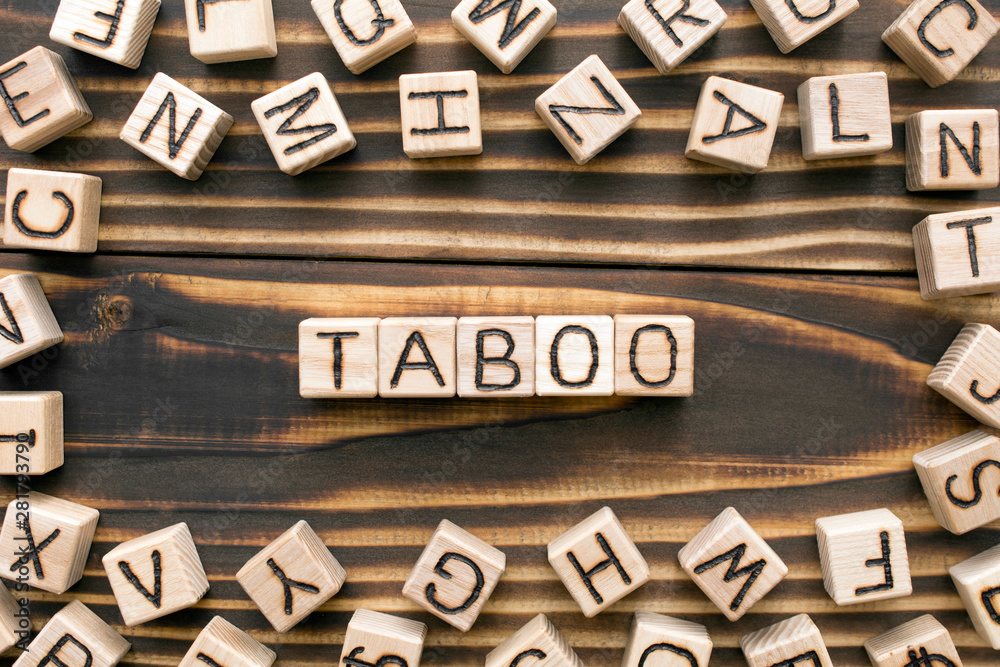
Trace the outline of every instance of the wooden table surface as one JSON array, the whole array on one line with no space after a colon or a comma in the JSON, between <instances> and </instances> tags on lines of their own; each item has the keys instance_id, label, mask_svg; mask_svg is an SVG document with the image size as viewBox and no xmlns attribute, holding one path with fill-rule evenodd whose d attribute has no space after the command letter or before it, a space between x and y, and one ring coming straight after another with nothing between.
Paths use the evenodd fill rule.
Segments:
<instances>
[{"instance_id":1,"label":"wooden table surface","mask_svg":"<svg viewBox=\"0 0 1000 667\"><path fill-rule=\"evenodd\" d=\"M976 634L947 575L947 567L999 542L995 526L955 538L936 525L912 467L912 454L976 427L974 421L924 385L925 376L965 322L997 323L999 301L991 295L927 302L919 298L909 229L926 214L998 203L997 192L910 194L904 190L904 118L920 109L994 106L1000 92L1000 49L995 41L954 83L930 90L879 39L906 1L874 0L788 57L781 55L746 1L723 0L730 22L671 76L661 77L616 23L619 2L558 0L559 24L511 76L502 75L452 28L452 0L404 1L419 33L418 43L357 78L344 68L306 1L275 0L280 55L273 60L205 66L189 55L180 1L164 3L141 68L134 72L54 44L47 37L56 0L11 0L0 7L0 63L40 43L63 55L95 113L95 121L30 156L0 146L0 168L31 167L89 172L105 181L97 256L12 252L0 254L0 273L37 273L67 337L63 344L0 372L1 388L64 392L67 464L33 482L35 489L98 508L102 515L84 579L64 595L31 592L35 629L67 601L80 598L134 644L125 665L175 665L210 617L221 614L276 650L282 667L335 666L348 619L361 606L428 622L426 667L478 665L488 651L539 611L548 614L590 667L617 666L634 609L665 612L707 624L716 645L713 666L740 665L739 636L802 611L815 618L839 667L865 666L864 640L928 611L949 627L967 667L995 666L998 656ZM311 316L627 313L689 314L697 325L696 394L688 399L306 400L297 396L297 322ZM816 517L887 506L905 521L915 593L909 598L838 609L823 589L813 523ZM189 523L211 582L209 595L193 608L135 628L124 627L100 561L115 544L178 521ZM874 71L889 73L895 149L875 157L806 163L801 158L795 90L810 75ZM237 121L199 182L183 182L118 140L118 132L153 74L163 70L231 113ZM349 572L344 590L291 633L277 635L233 579L250 556L299 519L307 519ZM741 511L789 565L789 577L738 623L728 623L678 567L677 550L729 504ZM683 150L699 86L712 73L781 91L786 99L769 168L752 179L684 158ZM401 598L402 583L437 523L447 517L507 552L508 570L473 630L464 635ZM614 509L650 563L654 580L594 619L585 619L545 560L545 544L605 503ZM315 70L329 77L359 143L354 151L294 179L278 171L250 112L251 100ZM533 111L534 97L592 52L599 54L644 111L638 125L586 167L576 166ZM397 79L401 73L470 68L480 72L485 151L478 157L412 161L401 150ZM1 479L2 497L13 496L12 478Z\"/></svg>"}]
</instances>

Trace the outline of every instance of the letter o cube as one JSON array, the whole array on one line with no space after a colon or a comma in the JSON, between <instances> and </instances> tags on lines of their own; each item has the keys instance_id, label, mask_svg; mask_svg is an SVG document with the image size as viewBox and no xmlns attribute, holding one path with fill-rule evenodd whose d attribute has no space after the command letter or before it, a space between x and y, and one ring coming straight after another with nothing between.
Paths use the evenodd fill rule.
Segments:
<instances>
[{"instance_id":1,"label":"letter o cube","mask_svg":"<svg viewBox=\"0 0 1000 667\"><path fill-rule=\"evenodd\" d=\"M504 553L447 520L443 520L436 529L402 588L404 596L464 632L471 628L504 572L506 560Z\"/></svg>"}]
</instances>

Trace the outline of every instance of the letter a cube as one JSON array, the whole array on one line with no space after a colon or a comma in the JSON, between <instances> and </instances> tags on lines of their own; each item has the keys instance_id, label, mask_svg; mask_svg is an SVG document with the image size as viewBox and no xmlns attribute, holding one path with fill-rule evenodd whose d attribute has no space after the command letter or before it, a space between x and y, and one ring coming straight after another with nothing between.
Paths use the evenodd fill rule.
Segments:
<instances>
[{"instance_id":1,"label":"letter a cube","mask_svg":"<svg viewBox=\"0 0 1000 667\"><path fill-rule=\"evenodd\" d=\"M506 558L502 552L447 520L443 520L436 529L402 588L404 596L464 632L471 628L505 570Z\"/></svg>"},{"instance_id":2,"label":"letter a cube","mask_svg":"<svg viewBox=\"0 0 1000 667\"><path fill-rule=\"evenodd\" d=\"M36 636L29 646L14 663L12 667L44 667L48 665L55 667L83 665L87 667L115 667L131 648L131 644L120 635L80 601L73 600L54 615Z\"/></svg>"},{"instance_id":3,"label":"letter a cube","mask_svg":"<svg viewBox=\"0 0 1000 667\"><path fill-rule=\"evenodd\" d=\"M300 521L247 562L236 575L236 580L278 632L287 632L339 591L347 574L306 521Z\"/></svg>"},{"instance_id":4,"label":"letter a cube","mask_svg":"<svg viewBox=\"0 0 1000 667\"><path fill-rule=\"evenodd\" d=\"M548 560L586 617L593 617L647 582L650 577L649 566L610 507L604 507L548 544Z\"/></svg>"}]
</instances>

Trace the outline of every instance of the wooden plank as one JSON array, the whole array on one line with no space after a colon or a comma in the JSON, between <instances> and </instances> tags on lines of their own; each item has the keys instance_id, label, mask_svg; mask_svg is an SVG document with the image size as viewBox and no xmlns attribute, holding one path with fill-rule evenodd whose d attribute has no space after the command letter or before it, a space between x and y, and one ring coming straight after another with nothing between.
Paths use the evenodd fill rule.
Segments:
<instances>
[{"instance_id":1,"label":"wooden plank","mask_svg":"<svg viewBox=\"0 0 1000 667\"><path fill-rule=\"evenodd\" d=\"M451 0L433 0L408 8L420 34L417 43L358 77L346 71L307 3L275 2L280 56L272 60L206 66L189 56L181 6L165 2L137 74L48 41L49 10L28 0L14 0L0 12L5 31L0 60L11 58L41 42L65 56L97 118L93 123L30 156L0 147L0 168L35 167L84 171L102 177L105 187L100 242L104 251L506 261L651 264L833 270L908 271L915 268L909 229L928 214L998 203L997 192L907 194L904 181L903 120L920 109L989 106L1000 93L1000 50L987 48L954 83L932 91L882 44L879 33L903 9L903 2L874 3L797 49L794 58L781 56L751 7L739 0L721 3L731 17L720 33L668 77L662 77L615 21L618 9L601 2L573 2L560 8L557 26L511 75L503 75L450 25ZM118 133L153 73L163 70L236 117L236 124L198 183L183 183L118 140ZM872 71L888 72L895 148L879 156L807 163L802 159L795 90L809 76ZM698 90L708 74L734 77L785 94L786 102L768 170L750 178L682 157ZM316 69L329 78L359 143L354 151L293 179L278 171L250 111L251 101ZM576 166L532 109L536 96L591 54L597 52L643 111L641 122L589 165ZM478 69L484 130L483 156L413 161L402 153L397 78L402 73Z\"/></svg>"},{"instance_id":2,"label":"wooden plank","mask_svg":"<svg viewBox=\"0 0 1000 667\"><path fill-rule=\"evenodd\" d=\"M988 319L999 303L996 296L929 302L920 299L915 278L373 263L134 257L60 257L5 254L0 259L0 274L35 270L68 337L55 354L38 356L0 372L2 389L59 389L65 393L66 466L34 481L36 489L97 508L103 513L83 581L63 596L31 592L35 626L73 597L86 602L134 644L125 665L176 665L203 625L218 612L276 650L282 665L330 665L352 611L361 606L428 622L427 663L449 667L481 663L488 651L538 612L546 612L591 667L618 665L633 610L647 608L707 624L717 647L714 662L737 665L739 636L804 611L818 622L836 665L867 666L862 641L928 611L949 627L967 666L987 667L996 655L972 629L946 568L998 542L997 524L957 537L937 526L910 462L913 453L973 428L975 422L925 386L922 380L964 322ZM565 312L608 314L659 312L691 315L698 326L695 395L689 398L310 400L297 397L296 328L306 316L548 314ZM886 506L905 522L915 593L911 597L843 610L823 590L813 523L814 518ZM122 624L99 559L119 542L180 521L189 523L212 587L194 608L130 629ZM246 560L298 520L307 519L349 573L343 590L291 634L277 635L240 589L233 576ZM740 510L789 566L789 577L737 624L727 622L678 567L677 550L729 504ZM507 553L507 571L471 632L462 634L401 597L402 584L437 523L446 517ZM594 619L586 620L546 562L545 544L605 504L613 508L649 563L653 580ZM12 481L3 477L0 496L12 495Z\"/></svg>"}]
</instances>

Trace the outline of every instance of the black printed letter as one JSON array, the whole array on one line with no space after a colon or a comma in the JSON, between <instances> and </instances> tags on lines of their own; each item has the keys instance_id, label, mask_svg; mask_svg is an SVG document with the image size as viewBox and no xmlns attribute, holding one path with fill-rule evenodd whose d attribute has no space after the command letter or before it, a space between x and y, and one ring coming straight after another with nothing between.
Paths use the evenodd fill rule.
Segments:
<instances>
[{"instance_id":1,"label":"black printed letter","mask_svg":"<svg viewBox=\"0 0 1000 667\"><path fill-rule=\"evenodd\" d=\"M560 386L566 388L580 388L589 386L593 383L599 364L599 350L596 336L591 330L581 326L573 325L566 325L556 333L550 348L550 373L554 381ZM583 380L572 382L563 378L559 365L558 351L562 338L569 333L583 334L587 336L592 357L587 377Z\"/></svg>"},{"instance_id":2,"label":"black printed letter","mask_svg":"<svg viewBox=\"0 0 1000 667\"><path fill-rule=\"evenodd\" d=\"M168 92L164 100L140 137L140 143L145 143L149 138L153 130L159 121L165 110L168 110L168 154L170 159L175 159L178 153L202 114L202 108L197 108L179 137L176 136L176 101L172 92Z\"/></svg>"},{"instance_id":3,"label":"black printed letter","mask_svg":"<svg viewBox=\"0 0 1000 667\"><path fill-rule=\"evenodd\" d=\"M82 643L74 637L67 633L62 636L52 647L41 660L38 664L38 667L45 667L50 663L56 667L70 667L58 655L66 644L71 643L79 649L84 654L85 658L82 667L90 667L93 663L93 657L91 651Z\"/></svg>"},{"instance_id":4,"label":"black printed letter","mask_svg":"<svg viewBox=\"0 0 1000 667\"><path fill-rule=\"evenodd\" d=\"M475 379L477 391L496 391L507 390L515 387L520 383L521 377L518 364L510 359L515 347L514 340L510 333L501 329L485 329L477 332L476 345L476 358ZM509 383L501 384L483 383L483 377L484 365L503 365L513 370L513 378ZM503 356L497 357L484 357L484 341L487 336L499 336L507 343L507 349Z\"/></svg>"},{"instance_id":5,"label":"black printed letter","mask_svg":"<svg viewBox=\"0 0 1000 667\"><path fill-rule=\"evenodd\" d=\"M40 111L28 119L24 119L17 108L16 103L26 98L30 93L24 92L11 96L3 81L10 76L25 68L27 66L26 62L21 61L9 69L0 73L0 94L8 110L18 127L22 128L33 123L50 114L50 110L47 108Z\"/></svg>"},{"instance_id":6,"label":"black printed letter","mask_svg":"<svg viewBox=\"0 0 1000 667\"><path fill-rule=\"evenodd\" d=\"M408 96L409 100L426 99L436 99L438 119L437 128L411 128L410 133L415 136L428 136L450 134L467 134L471 129L467 126L447 126L445 122L444 103L444 98L464 98L468 96L467 90L449 91L411 92Z\"/></svg>"},{"instance_id":7,"label":"black printed letter","mask_svg":"<svg viewBox=\"0 0 1000 667\"><path fill-rule=\"evenodd\" d=\"M110 14L99 11L95 12L94 16L99 19L110 22L109 30L103 39L98 39L80 32L75 32L73 35L74 39L87 43L100 48L107 48L112 45L118 29L125 3L125 0L117 0L115 14Z\"/></svg>"},{"instance_id":8,"label":"black printed letter","mask_svg":"<svg viewBox=\"0 0 1000 667\"><path fill-rule=\"evenodd\" d=\"M28 194L28 190L21 190L15 196L11 209L11 215L14 226L23 234L28 237L53 239L61 236L69 229L74 217L74 204L63 191L54 191L51 197L63 203L67 210L66 216L60 228L51 232L45 232L34 230L25 225L20 213L21 205Z\"/></svg>"},{"instance_id":9,"label":"black printed letter","mask_svg":"<svg viewBox=\"0 0 1000 667\"><path fill-rule=\"evenodd\" d=\"M973 122L973 149L971 155L965 146L957 137L950 127L944 123L940 123L939 129L940 145L940 174L942 178L947 178L950 174L947 140L950 137L971 171L978 176L982 175L982 170L980 160L981 147L980 142L980 126L978 122Z\"/></svg>"},{"instance_id":10,"label":"black printed letter","mask_svg":"<svg viewBox=\"0 0 1000 667\"><path fill-rule=\"evenodd\" d=\"M794 0L785 0L785 3L798 21L809 24L818 22L829 16L836 9L836 0L829 0L828 9L817 15L813 16L807 16L803 15L796 5Z\"/></svg>"},{"instance_id":11,"label":"black printed letter","mask_svg":"<svg viewBox=\"0 0 1000 667\"><path fill-rule=\"evenodd\" d=\"M284 149L283 154L291 155L317 143L337 132L336 124L330 123L294 128L290 126L311 107L319 97L319 89L313 86L305 93L296 97L284 104L272 108L265 112L265 118L270 118L279 113L295 108L294 112L281 123L276 132L279 135L285 136L315 133L314 135L298 143Z\"/></svg>"},{"instance_id":12,"label":"black printed letter","mask_svg":"<svg viewBox=\"0 0 1000 667\"><path fill-rule=\"evenodd\" d=\"M455 607L447 607L436 599L436 585L432 582L427 584L425 591L426 598L431 605L440 612L446 614L457 614L466 611L478 600L484 586L485 581L482 571L477 564L467 557L461 554L453 552L447 552L441 556L434 568L434 573L447 580L452 578L452 574L446 571L443 567L451 560L455 560L471 568L476 579L476 583L469 595L461 604Z\"/></svg>"},{"instance_id":13,"label":"black printed letter","mask_svg":"<svg viewBox=\"0 0 1000 667\"><path fill-rule=\"evenodd\" d=\"M981 218L952 222L947 224L947 229L952 229L964 227L966 231L971 268L973 277L979 277L979 270L976 240L974 228L976 225L989 223L993 221L990 216Z\"/></svg>"},{"instance_id":14,"label":"black printed letter","mask_svg":"<svg viewBox=\"0 0 1000 667\"><path fill-rule=\"evenodd\" d=\"M710 21L684 13L690 8L691 0L682 0L682 7L665 20L660 13L654 7L654 0L645 0L645 6L650 13L657 21L667 35L677 47L683 47L684 43L671 27L674 22L678 21L702 27L710 25Z\"/></svg>"},{"instance_id":15,"label":"black printed letter","mask_svg":"<svg viewBox=\"0 0 1000 667\"><path fill-rule=\"evenodd\" d=\"M603 604L603 598L592 584L592 577L596 574L613 565L616 569L623 582L627 585L631 585L632 581L603 535L596 532L595 538L601 548L608 558L598 563L588 571L584 571L574 553L570 550L567 554L568 559L583 581L587 589L597 604Z\"/></svg>"},{"instance_id":16,"label":"black printed letter","mask_svg":"<svg viewBox=\"0 0 1000 667\"><path fill-rule=\"evenodd\" d=\"M838 93L838 89L835 83L829 84L829 97L831 109L832 133L832 140L835 142L867 142L870 138L867 133L858 135L849 135L841 134L840 129L840 119L839 115L840 101Z\"/></svg>"},{"instance_id":17,"label":"black printed letter","mask_svg":"<svg viewBox=\"0 0 1000 667\"><path fill-rule=\"evenodd\" d=\"M582 145L583 140L574 129L566 122L560 113L591 114L611 115L616 116L625 114L625 110L600 81L596 76L591 76L591 81L611 107L602 108L596 107L584 107L549 104L549 110L552 115L566 131L576 144Z\"/></svg>"},{"instance_id":18,"label":"black printed letter","mask_svg":"<svg viewBox=\"0 0 1000 667\"><path fill-rule=\"evenodd\" d=\"M151 555L153 567L154 589L152 593L144 586L132 570L129 564L125 561L119 561L118 566L129 583L133 585L137 590L141 594L151 603L157 608L161 607L162 594L161 589L162 574L161 565L161 555L158 550L154 550Z\"/></svg>"},{"instance_id":19,"label":"black printed letter","mask_svg":"<svg viewBox=\"0 0 1000 667\"><path fill-rule=\"evenodd\" d=\"M359 336L359 332L319 332L317 337L322 339L327 338L333 338L333 363L334 383L335 389L340 389L342 382L342 339L354 338Z\"/></svg>"},{"instance_id":20,"label":"black printed letter","mask_svg":"<svg viewBox=\"0 0 1000 667\"><path fill-rule=\"evenodd\" d=\"M474 24L478 24L490 17L506 9L508 10L506 22L498 43L500 50L505 48L541 13L538 8L532 9L525 18L517 23L517 17L521 8L522 0L502 0L496 7L486 10L495 0L482 0L472 11L469 15L470 21Z\"/></svg>"},{"instance_id":21,"label":"black printed letter","mask_svg":"<svg viewBox=\"0 0 1000 667\"><path fill-rule=\"evenodd\" d=\"M966 509L976 506L982 500L982 492L980 478L984 471L990 467L994 467L1000 469L1000 461L987 459L976 466L972 473L973 498L969 500L963 500L955 496L952 491L952 485L959 476L953 475L946 480L945 487L946 495L950 502L954 505L961 508Z\"/></svg>"},{"instance_id":22,"label":"black printed letter","mask_svg":"<svg viewBox=\"0 0 1000 667\"><path fill-rule=\"evenodd\" d=\"M975 29L978 22L978 16L976 11L968 1L964 0L943 0L939 4L934 7L925 17L921 22L917 30L918 38L921 44L937 57L944 58L954 54L954 50L948 47L941 49L930 43L926 36L926 30L932 20L946 8L956 3L968 12L970 19L966 29L970 31Z\"/></svg>"},{"instance_id":23,"label":"black printed letter","mask_svg":"<svg viewBox=\"0 0 1000 667\"><path fill-rule=\"evenodd\" d=\"M728 569L724 576L723 581L728 583L742 576L747 576L747 580L732 601L729 608L735 612L741 605L746 595L767 564L766 559L760 559L740 569L739 565L748 546L744 543L735 547L729 551L698 566L694 570L694 574L700 574L726 561L731 561Z\"/></svg>"},{"instance_id":24,"label":"black printed letter","mask_svg":"<svg viewBox=\"0 0 1000 667\"><path fill-rule=\"evenodd\" d=\"M347 26L342 14L342 7L344 0L335 0L334 5L334 11L335 17L342 32L353 45L358 46L368 46L378 41L382 36L386 28L394 25L394 19L386 19L377 0L369 0L369 1L377 17L370 22L376 29L374 33L370 38L362 40L358 38L352 30Z\"/></svg>"},{"instance_id":25,"label":"black printed letter","mask_svg":"<svg viewBox=\"0 0 1000 667\"><path fill-rule=\"evenodd\" d=\"M391 388L397 388L403 370L429 370L441 388L446 384L425 342L421 332L415 331L409 335L399 358L390 383ZM407 362L411 348L415 344L420 348L425 360L421 362Z\"/></svg>"},{"instance_id":26,"label":"black printed letter","mask_svg":"<svg viewBox=\"0 0 1000 667\"><path fill-rule=\"evenodd\" d=\"M855 595L859 596L893 589L894 585L890 558L891 552L889 535L887 531L880 531L881 553L880 558L866 560L865 567L882 567L884 570L884 582L873 586L860 587L855 590Z\"/></svg>"},{"instance_id":27,"label":"black printed letter","mask_svg":"<svg viewBox=\"0 0 1000 667\"><path fill-rule=\"evenodd\" d=\"M635 331L632 338L629 352L630 364L630 370L634 378L640 385L651 388L659 388L669 385L674 378L676 370L677 344L670 328L660 324L650 324L639 328ZM663 380L651 381L642 376L637 365L637 348L641 334L648 332L663 332L670 349L670 364L668 376Z\"/></svg>"},{"instance_id":28,"label":"black printed letter","mask_svg":"<svg viewBox=\"0 0 1000 667\"><path fill-rule=\"evenodd\" d=\"M665 651L676 654L688 661L690 667L699 667L696 657L688 650L668 643L667 643L659 643L648 646L642 653L638 663L637 667L645 667L645 664L650 655L658 651Z\"/></svg>"},{"instance_id":29,"label":"black printed letter","mask_svg":"<svg viewBox=\"0 0 1000 667\"><path fill-rule=\"evenodd\" d=\"M723 139L739 137L758 132L763 130L767 127L766 123L754 115L750 113L718 91L714 91L713 95L716 99L729 107L723 129L721 133L717 135L707 136L703 137L702 142L706 144L714 143ZM752 123L750 127L735 131L730 130L734 116L737 112L743 117Z\"/></svg>"}]
</instances>

